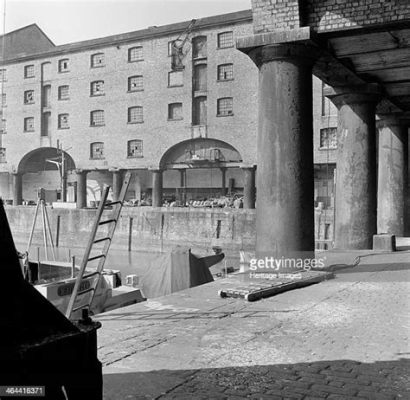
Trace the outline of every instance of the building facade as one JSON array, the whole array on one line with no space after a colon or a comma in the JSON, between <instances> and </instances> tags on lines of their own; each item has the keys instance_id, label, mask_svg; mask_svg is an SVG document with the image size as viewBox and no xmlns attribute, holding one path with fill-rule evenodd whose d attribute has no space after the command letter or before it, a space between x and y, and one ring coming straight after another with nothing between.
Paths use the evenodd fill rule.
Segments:
<instances>
[{"instance_id":1,"label":"building facade","mask_svg":"<svg viewBox=\"0 0 410 400\"><path fill-rule=\"evenodd\" d=\"M1 65L2 92L0 160L0 193L3 198L13 200L13 205L36 199L38 188L45 188L49 201L58 200L77 201L78 206L83 207L98 199L103 185L113 185L113 197L118 195L123 171L135 171L128 198L147 198L155 206L161 206L164 199L187 201L236 194L244 197L244 207L254 208L258 111L258 70L249 57L235 48L236 38L253 34L252 12L243 11L92 40L55 47L37 26L30 26L6 35L5 57ZM332 206L335 161L337 114L333 105L324 99L322 82L314 77L314 110L315 201ZM40 48L21 45L16 49L12 44L29 33L42 38Z\"/></svg>"}]
</instances>

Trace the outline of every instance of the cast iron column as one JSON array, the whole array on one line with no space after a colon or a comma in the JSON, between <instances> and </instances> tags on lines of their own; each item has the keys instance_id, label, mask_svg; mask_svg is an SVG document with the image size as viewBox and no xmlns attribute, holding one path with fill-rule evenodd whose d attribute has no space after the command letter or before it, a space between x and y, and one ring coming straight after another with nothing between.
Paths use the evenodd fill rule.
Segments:
<instances>
[{"instance_id":1,"label":"cast iron column","mask_svg":"<svg viewBox=\"0 0 410 400\"><path fill-rule=\"evenodd\" d=\"M312 69L317 53L315 48L300 44L282 44L280 45L267 45L253 49L247 53L259 68L259 110L257 156L258 171L257 176L256 247L257 257L312 258L314 250L314 201L312 87Z\"/></svg>"},{"instance_id":2,"label":"cast iron column","mask_svg":"<svg viewBox=\"0 0 410 400\"><path fill-rule=\"evenodd\" d=\"M244 179L244 188L243 209L255 209L255 167L240 167L243 171Z\"/></svg>"},{"instance_id":3,"label":"cast iron column","mask_svg":"<svg viewBox=\"0 0 410 400\"><path fill-rule=\"evenodd\" d=\"M184 205L186 202L186 169L181 169L179 170L180 174L180 199L179 199Z\"/></svg>"},{"instance_id":4,"label":"cast iron column","mask_svg":"<svg viewBox=\"0 0 410 400\"><path fill-rule=\"evenodd\" d=\"M226 172L227 168L226 167L222 167L220 168L221 172L221 195L224 196L227 194L226 181Z\"/></svg>"},{"instance_id":5,"label":"cast iron column","mask_svg":"<svg viewBox=\"0 0 410 400\"><path fill-rule=\"evenodd\" d=\"M163 184L162 179L162 170L152 170L152 206L155 207L161 207L162 205Z\"/></svg>"},{"instance_id":6,"label":"cast iron column","mask_svg":"<svg viewBox=\"0 0 410 400\"><path fill-rule=\"evenodd\" d=\"M85 208L87 205L87 175L88 171L79 169L77 171L76 169L77 179L77 208Z\"/></svg>"},{"instance_id":7,"label":"cast iron column","mask_svg":"<svg viewBox=\"0 0 410 400\"><path fill-rule=\"evenodd\" d=\"M122 178L122 171L120 170L112 170L113 180L112 187L113 197L113 201L117 201L119 198L119 197L121 190L123 181Z\"/></svg>"},{"instance_id":8,"label":"cast iron column","mask_svg":"<svg viewBox=\"0 0 410 400\"><path fill-rule=\"evenodd\" d=\"M381 116L382 119L377 122L379 134L378 153L378 193L377 197L378 201L377 214L377 234L387 233L399 236L404 236L404 215L405 171L407 167L406 154L407 156L406 148L408 144L408 130L406 121L394 116Z\"/></svg>"},{"instance_id":9,"label":"cast iron column","mask_svg":"<svg viewBox=\"0 0 410 400\"><path fill-rule=\"evenodd\" d=\"M328 88L325 93L338 108L338 141L336 181L335 228L335 247L343 249L371 249L373 236L376 232L377 224L376 216L377 212L376 182L377 172L376 168L375 125L375 108L380 98L378 85L369 84L359 87Z\"/></svg>"},{"instance_id":10,"label":"cast iron column","mask_svg":"<svg viewBox=\"0 0 410 400\"><path fill-rule=\"evenodd\" d=\"M23 201L22 194L22 176L24 176L20 173L14 173L12 174L13 180L13 205L22 205L22 199Z\"/></svg>"}]
</instances>

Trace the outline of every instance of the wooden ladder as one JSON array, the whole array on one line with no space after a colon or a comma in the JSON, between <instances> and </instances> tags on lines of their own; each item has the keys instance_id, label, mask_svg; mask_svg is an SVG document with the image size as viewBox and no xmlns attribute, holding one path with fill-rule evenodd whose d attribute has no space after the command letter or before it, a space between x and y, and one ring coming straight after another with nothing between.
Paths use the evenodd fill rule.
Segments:
<instances>
[{"instance_id":1,"label":"wooden ladder","mask_svg":"<svg viewBox=\"0 0 410 400\"><path fill-rule=\"evenodd\" d=\"M131 173L127 172L125 176L119 197L116 201L111 202L107 202L107 199L110 187L106 187L103 192L89 240L85 252L78 275L77 276L71 297L65 314L67 318L71 318L73 313L81 309L85 309L90 310L95 294L96 290L101 278L103 269L116 227L118 221L120 216L123 204L129 185L131 177ZM108 235L100 238L96 238L100 226L109 224ZM97 268L94 271L86 273L86 268L89 262L99 259ZM94 245L100 243L105 243L101 253L93 256L91 254ZM102 220L103 212L110 206L114 206L111 218ZM95 276L90 287L83 289L80 288L83 280ZM78 306L74 307L77 297L88 293L85 302Z\"/></svg>"}]
</instances>

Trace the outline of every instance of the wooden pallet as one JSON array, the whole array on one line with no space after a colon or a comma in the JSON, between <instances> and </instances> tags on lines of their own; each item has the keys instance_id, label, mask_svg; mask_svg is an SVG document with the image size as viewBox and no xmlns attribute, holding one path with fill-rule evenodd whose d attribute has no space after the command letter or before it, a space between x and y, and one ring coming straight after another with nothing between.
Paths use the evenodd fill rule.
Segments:
<instances>
[{"instance_id":1,"label":"wooden pallet","mask_svg":"<svg viewBox=\"0 0 410 400\"><path fill-rule=\"evenodd\" d=\"M229 288L219 290L218 295L223 298L242 298L248 301L254 301L288 291L318 283L324 280L331 279L334 277L333 272L312 271L301 273L301 278L295 279L285 279L287 280L271 279L255 280L244 284L243 281L240 286Z\"/></svg>"}]
</instances>

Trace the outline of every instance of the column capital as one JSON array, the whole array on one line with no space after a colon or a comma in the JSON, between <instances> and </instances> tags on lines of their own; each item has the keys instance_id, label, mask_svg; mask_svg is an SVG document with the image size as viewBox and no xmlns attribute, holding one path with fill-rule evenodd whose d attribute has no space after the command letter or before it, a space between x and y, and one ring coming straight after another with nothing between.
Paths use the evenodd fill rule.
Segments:
<instances>
[{"instance_id":1,"label":"column capital","mask_svg":"<svg viewBox=\"0 0 410 400\"><path fill-rule=\"evenodd\" d=\"M284 43L280 44L269 44L254 48L248 52L248 56L252 59L257 66L260 67L264 64L274 61L279 61L284 60L294 62L298 64L312 66L320 55L321 51L318 47L310 44L298 43Z\"/></svg>"},{"instance_id":2,"label":"column capital","mask_svg":"<svg viewBox=\"0 0 410 400\"><path fill-rule=\"evenodd\" d=\"M371 84L366 84L354 86L350 86L334 87L326 86L324 90L324 95L328 98L338 107L347 104L374 103L378 103L382 97L382 93L380 85L376 83L369 83Z\"/></svg>"},{"instance_id":3,"label":"column capital","mask_svg":"<svg viewBox=\"0 0 410 400\"><path fill-rule=\"evenodd\" d=\"M238 167L240 167L240 169L249 169L254 170L256 169L256 165L254 164L242 164Z\"/></svg>"},{"instance_id":4,"label":"column capital","mask_svg":"<svg viewBox=\"0 0 410 400\"><path fill-rule=\"evenodd\" d=\"M120 173L124 171L123 169L119 168L111 167L113 168L109 168L108 171L114 173Z\"/></svg>"}]
</instances>

